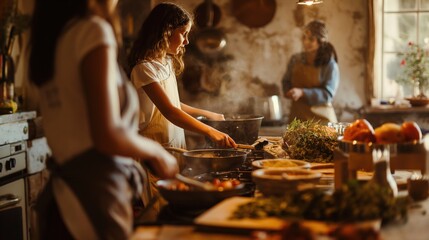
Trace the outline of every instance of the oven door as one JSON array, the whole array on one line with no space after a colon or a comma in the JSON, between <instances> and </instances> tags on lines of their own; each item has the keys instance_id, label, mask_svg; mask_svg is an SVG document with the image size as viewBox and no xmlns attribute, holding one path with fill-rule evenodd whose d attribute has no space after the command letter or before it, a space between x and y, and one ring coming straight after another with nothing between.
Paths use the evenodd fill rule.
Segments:
<instances>
[{"instance_id":1,"label":"oven door","mask_svg":"<svg viewBox=\"0 0 429 240\"><path fill-rule=\"evenodd\" d=\"M0 239L27 240L27 222L26 213L25 182L23 177L17 180L0 186Z\"/></svg>"}]
</instances>

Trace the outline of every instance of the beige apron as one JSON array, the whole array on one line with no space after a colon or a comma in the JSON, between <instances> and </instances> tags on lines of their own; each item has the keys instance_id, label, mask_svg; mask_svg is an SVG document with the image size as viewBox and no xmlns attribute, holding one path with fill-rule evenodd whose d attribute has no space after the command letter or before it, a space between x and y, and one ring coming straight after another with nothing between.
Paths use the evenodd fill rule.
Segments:
<instances>
[{"instance_id":1,"label":"beige apron","mask_svg":"<svg viewBox=\"0 0 429 240\"><path fill-rule=\"evenodd\" d=\"M153 105L152 110L151 118L150 119L144 128L140 130L140 134L144 136L154 140L164 146L180 148L186 148L185 135L183 129L175 125L166 119L155 105ZM178 88L176 78L170 64L169 63L170 73L168 78L159 82L164 91L173 105L178 108L181 108L180 104L180 100L178 92Z\"/></svg>"},{"instance_id":2,"label":"beige apron","mask_svg":"<svg viewBox=\"0 0 429 240\"><path fill-rule=\"evenodd\" d=\"M311 106L307 103L305 98L301 97L298 101L292 101L289 117L289 122L296 118L302 120L312 120L310 119L319 120L324 124L328 122L337 122L336 114L333 107L331 103L324 104ZM321 69L299 62L294 66L292 73L292 77L291 82L293 87L302 88L311 88L320 86L320 82L319 78Z\"/></svg>"},{"instance_id":3,"label":"beige apron","mask_svg":"<svg viewBox=\"0 0 429 240\"><path fill-rule=\"evenodd\" d=\"M148 123L139 133L144 136L156 141L166 147L172 147L186 149L185 135L183 129L175 125L165 118L156 106L153 104L152 114ZM159 196L159 192L156 186L156 182L160 179L157 176L153 175L147 167L143 167L149 175L150 189L144 189L145 191L150 190L144 194L149 195L149 201L145 201L145 205L151 209L146 209L146 215L144 218L149 221L152 220L156 220L157 215L161 209L167 202ZM169 98L172 104L180 109L180 100L178 92L178 88L176 78L170 64L169 63L170 72L170 76L166 79L159 82L159 83ZM172 153L178 159L180 159L180 154Z\"/></svg>"}]
</instances>

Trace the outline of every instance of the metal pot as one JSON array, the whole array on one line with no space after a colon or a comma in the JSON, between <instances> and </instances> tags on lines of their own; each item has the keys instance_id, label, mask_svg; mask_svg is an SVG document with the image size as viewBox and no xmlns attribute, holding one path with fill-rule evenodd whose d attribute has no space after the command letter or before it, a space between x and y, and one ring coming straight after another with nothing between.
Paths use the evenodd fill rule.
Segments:
<instances>
[{"instance_id":1,"label":"metal pot","mask_svg":"<svg viewBox=\"0 0 429 240\"><path fill-rule=\"evenodd\" d=\"M283 113L282 104L279 96L277 95L271 95L273 96L257 98L255 102L255 113L264 115L264 121L268 120L282 120L283 118Z\"/></svg>"},{"instance_id":2,"label":"metal pot","mask_svg":"<svg viewBox=\"0 0 429 240\"><path fill-rule=\"evenodd\" d=\"M183 175L190 176L194 176L198 174L209 172L213 172L226 171L233 170L240 167L245 163L247 152L243 151L236 150L230 149L205 149L191 150L189 151L184 149L171 147L165 147L166 150L170 151L174 151L182 153L183 159L179 160L179 166Z\"/></svg>"},{"instance_id":3,"label":"metal pot","mask_svg":"<svg viewBox=\"0 0 429 240\"><path fill-rule=\"evenodd\" d=\"M226 115L224 121L218 120L212 120L201 117L196 118L204 123L218 130L228 134L236 143L245 144L253 144L257 140L262 120L265 117L258 115L232 115L230 116ZM209 145L213 145L210 139L206 139Z\"/></svg>"},{"instance_id":4,"label":"metal pot","mask_svg":"<svg viewBox=\"0 0 429 240\"><path fill-rule=\"evenodd\" d=\"M207 54L213 54L218 52L222 50L226 45L226 35L220 30L212 27L208 27L198 32L196 42L196 44L198 48L202 53Z\"/></svg>"},{"instance_id":5,"label":"metal pot","mask_svg":"<svg viewBox=\"0 0 429 240\"><path fill-rule=\"evenodd\" d=\"M220 11L216 20L216 12L217 6L213 4L211 0L206 0L203 2L206 12L206 16L203 18L207 18L207 24L202 29L197 32L196 37L196 43L198 50L204 54L213 54L218 52L222 50L226 45L226 36L224 32L214 27L217 19L218 22L220 18Z\"/></svg>"}]
</instances>

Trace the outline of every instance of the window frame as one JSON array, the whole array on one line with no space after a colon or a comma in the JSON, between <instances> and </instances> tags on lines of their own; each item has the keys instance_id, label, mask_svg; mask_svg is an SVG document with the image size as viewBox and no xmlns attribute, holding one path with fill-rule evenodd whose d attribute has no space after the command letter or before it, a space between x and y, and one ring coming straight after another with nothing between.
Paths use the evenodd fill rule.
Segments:
<instances>
[{"instance_id":1,"label":"window frame","mask_svg":"<svg viewBox=\"0 0 429 240\"><path fill-rule=\"evenodd\" d=\"M416 5L414 10L398 10L394 11L392 10L384 11L385 5L389 2L386 0L374 0L373 6L374 16L374 23L376 31L374 32L375 36L374 71L373 69L374 74L373 93L374 97L380 99L385 99L395 97L404 97L402 86L397 85L395 82L388 84L392 80L385 77L385 72L387 68L385 70L385 54L398 54L402 52L398 51L387 51L384 44L385 40L384 34L386 25L384 21L385 19L385 14L415 14L416 28L416 40L419 44L421 32L420 31L420 15L423 13L429 13L429 9L421 9L421 0L416 0ZM390 90L386 90L387 87Z\"/></svg>"}]
</instances>

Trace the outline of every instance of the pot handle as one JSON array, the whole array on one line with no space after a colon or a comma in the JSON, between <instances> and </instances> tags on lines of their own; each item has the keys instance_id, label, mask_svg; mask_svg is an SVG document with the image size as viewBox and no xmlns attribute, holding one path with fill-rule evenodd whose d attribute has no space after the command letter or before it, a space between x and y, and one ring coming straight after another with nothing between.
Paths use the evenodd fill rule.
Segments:
<instances>
[{"instance_id":1,"label":"pot handle","mask_svg":"<svg viewBox=\"0 0 429 240\"><path fill-rule=\"evenodd\" d=\"M175 152L184 153L188 151L188 150L180 148L172 147L164 147L165 150Z\"/></svg>"},{"instance_id":2,"label":"pot handle","mask_svg":"<svg viewBox=\"0 0 429 240\"><path fill-rule=\"evenodd\" d=\"M255 146L246 144L237 144L237 148L243 149L247 149L254 150L255 148Z\"/></svg>"}]
</instances>

